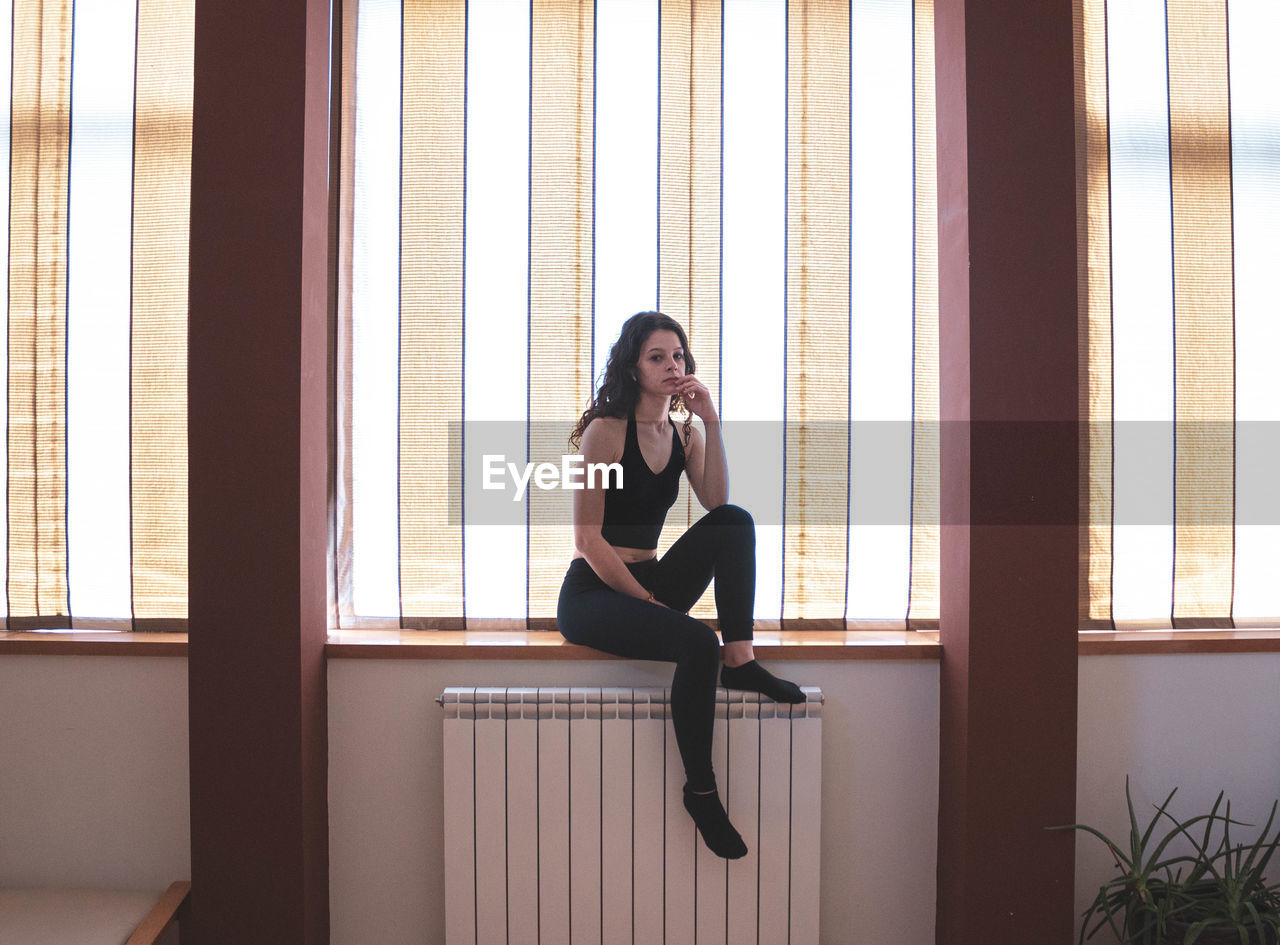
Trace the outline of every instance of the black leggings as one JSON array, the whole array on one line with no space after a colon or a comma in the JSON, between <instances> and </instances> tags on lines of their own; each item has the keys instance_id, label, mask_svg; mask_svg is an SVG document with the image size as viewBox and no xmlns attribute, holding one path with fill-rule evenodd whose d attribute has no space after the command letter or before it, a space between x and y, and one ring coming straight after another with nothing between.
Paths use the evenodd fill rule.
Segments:
<instances>
[{"instance_id":1,"label":"black leggings","mask_svg":"<svg viewBox=\"0 0 1280 945\"><path fill-rule=\"evenodd\" d=\"M736 505L721 505L700 518L661 558L626 564L633 576L667 608L615 591L598 577L584 557L571 561L559 595L557 616L560 632L569 641L623 657L676 662L670 696L672 722L690 790L701 792L716 789L710 756L720 647L714 630L687 614L715 576L715 604L724 641L751 641L755 583L755 530L751 515Z\"/></svg>"}]
</instances>

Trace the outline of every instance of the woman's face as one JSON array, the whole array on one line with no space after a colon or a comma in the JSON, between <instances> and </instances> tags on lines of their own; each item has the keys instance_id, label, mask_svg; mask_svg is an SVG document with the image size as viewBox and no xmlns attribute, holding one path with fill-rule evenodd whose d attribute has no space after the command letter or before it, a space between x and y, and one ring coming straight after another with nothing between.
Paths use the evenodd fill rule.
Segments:
<instances>
[{"instance_id":1,"label":"woman's face","mask_svg":"<svg viewBox=\"0 0 1280 945\"><path fill-rule=\"evenodd\" d=\"M685 374L684 350L678 335L669 329L659 329L650 333L641 345L636 370L637 381L643 392L671 396L675 394L675 379Z\"/></svg>"}]
</instances>

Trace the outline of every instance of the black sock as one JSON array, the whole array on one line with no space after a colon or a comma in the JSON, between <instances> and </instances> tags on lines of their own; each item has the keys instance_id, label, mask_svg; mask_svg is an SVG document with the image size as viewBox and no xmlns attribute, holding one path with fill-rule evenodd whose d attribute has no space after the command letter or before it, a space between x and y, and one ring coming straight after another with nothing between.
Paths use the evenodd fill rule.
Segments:
<instances>
[{"instance_id":1,"label":"black sock","mask_svg":"<svg viewBox=\"0 0 1280 945\"><path fill-rule=\"evenodd\" d=\"M684 805L709 849L719 857L730 859L742 858L747 852L747 848L740 835L729 820L716 791L705 794L697 794L690 791L687 784L684 789Z\"/></svg>"},{"instance_id":2,"label":"black sock","mask_svg":"<svg viewBox=\"0 0 1280 945\"><path fill-rule=\"evenodd\" d=\"M721 684L724 688L754 691L767 696L778 702L787 703L800 703L806 701L806 696L797 685L789 681L775 677L754 659L738 667L723 666L720 674Z\"/></svg>"}]
</instances>

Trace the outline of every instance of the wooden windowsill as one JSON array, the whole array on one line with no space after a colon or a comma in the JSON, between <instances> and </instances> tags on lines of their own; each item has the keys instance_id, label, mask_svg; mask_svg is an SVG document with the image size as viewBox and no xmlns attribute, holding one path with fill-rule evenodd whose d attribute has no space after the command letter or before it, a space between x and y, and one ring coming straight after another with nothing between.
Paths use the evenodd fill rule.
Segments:
<instances>
[{"instance_id":1,"label":"wooden windowsill","mask_svg":"<svg viewBox=\"0 0 1280 945\"><path fill-rule=\"evenodd\" d=\"M385 659L586 660L619 658L565 641L557 631L431 631L331 630L325 650L328 658ZM757 631L755 637L756 655L769 660L937 660L941 653L937 633L897 631ZM25 631L0 633L0 655L8 654L101 656L105 655L186 657L188 650L186 633Z\"/></svg>"},{"instance_id":2,"label":"wooden windowsill","mask_svg":"<svg viewBox=\"0 0 1280 945\"><path fill-rule=\"evenodd\" d=\"M555 631L449 631L331 630L325 650L328 658L387 659L591 660L616 658L566 641ZM937 632L903 631L756 631L756 653L765 660L938 660L944 652ZM1080 655L1261 653L1280 652L1280 628L1236 630L1205 630L1083 631L1078 634ZM0 632L0 655L130 656L187 657L188 647L186 633L55 631Z\"/></svg>"},{"instance_id":3,"label":"wooden windowsill","mask_svg":"<svg viewBox=\"0 0 1280 945\"><path fill-rule=\"evenodd\" d=\"M0 632L0 654L29 654L80 656L141 656L186 657L188 652L187 633L145 632L140 633L108 631L100 632L55 630L51 631Z\"/></svg>"},{"instance_id":4,"label":"wooden windowsill","mask_svg":"<svg viewBox=\"0 0 1280 945\"><path fill-rule=\"evenodd\" d=\"M591 660L619 658L590 648L569 643L556 631L495 631L491 632L346 630L330 632L326 653L331 658L384 659L475 659L524 660L528 659ZM909 631L755 631L754 648L758 657L768 660L937 660L941 654L937 633Z\"/></svg>"},{"instance_id":5,"label":"wooden windowsill","mask_svg":"<svg viewBox=\"0 0 1280 945\"><path fill-rule=\"evenodd\" d=\"M1079 635L1079 655L1242 653L1280 652L1280 628L1260 629L1196 630L1082 631Z\"/></svg>"}]
</instances>

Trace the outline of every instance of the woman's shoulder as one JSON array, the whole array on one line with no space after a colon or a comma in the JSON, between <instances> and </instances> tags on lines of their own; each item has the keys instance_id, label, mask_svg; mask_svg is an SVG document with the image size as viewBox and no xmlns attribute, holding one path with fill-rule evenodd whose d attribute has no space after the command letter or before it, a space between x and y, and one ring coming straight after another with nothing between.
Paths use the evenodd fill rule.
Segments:
<instances>
[{"instance_id":1,"label":"woman's shoulder","mask_svg":"<svg viewBox=\"0 0 1280 945\"><path fill-rule=\"evenodd\" d=\"M627 418L599 416L592 419L584 430L581 445L584 454L590 452L596 455L607 455L615 459L621 456L624 448L627 428Z\"/></svg>"},{"instance_id":2,"label":"woman's shoulder","mask_svg":"<svg viewBox=\"0 0 1280 945\"><path fill-rule=\"evenodd\" d=\"M589 431L596 431L598 435L602 431L622 430L624 434L628 423L628 417L596 416L589 422L584 430L584 434Z\"/></svg>"}]
</instances>

